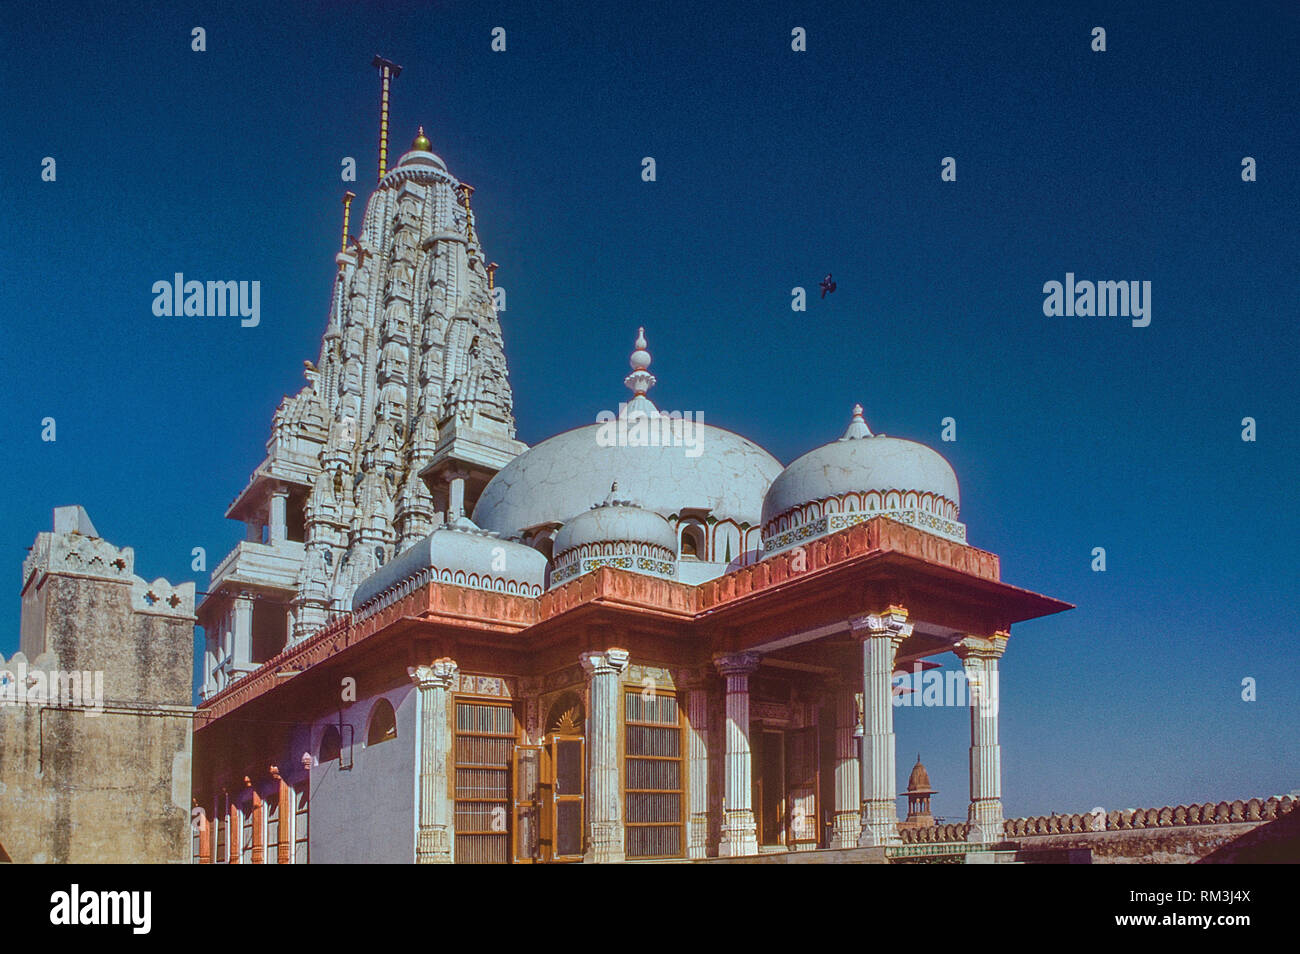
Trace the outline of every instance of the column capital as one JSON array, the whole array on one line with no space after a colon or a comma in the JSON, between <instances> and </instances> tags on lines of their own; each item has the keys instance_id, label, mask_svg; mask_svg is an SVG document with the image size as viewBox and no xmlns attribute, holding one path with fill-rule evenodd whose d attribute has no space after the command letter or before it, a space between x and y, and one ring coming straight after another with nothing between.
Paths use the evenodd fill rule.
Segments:
<instances>
[{"instance_id":1,"label":"column capital","mask_svg":"<svg viewBox=\"0 0 1300 954\"><path fill-rule=\"evenodd\" d=\"M408 667L407 674L420 689L430 689L435 688L450 689L458 674L458 664L449 658L444 657L435 661L431 664Z\"/></svg>"},{"instance_id":2,"label":"column capital","mask_svg":"<svg viewBox=\"0 0 1300 954\"><path fill-rule=\"evenodd\" d=\"M611 648L601 652L585 652L580 655L580 662L585 673L590 676L612 674L621 674L626 670L629 660L629 651L619 648Z\"/></svg>"},{"instance_id":3,"label":"column capital","mask_svg":"<svg viewBox=\"0 0 1300 954\"><path fill-rule=\"evenodd\" d=\"M1009 637L1009 633L1003 632L996 632L990 636L984 637L969 635L965 636L953 646L953 651L964 663L967 659L978 660L997 660L1004 654Z\"/></svg>"},{"instance_id":4,"label":"column capital","mask_svg":"<svg viewBox=\"0 0 1300 954\"><path fill-rule=\"evenodd\" d=\"M908 621L908 611L904 606L892 605L885 610L850 620L850 628L857 639L887 638L899 644L913 633L914 624Z\"/></svg>"},{"instance_id":5,"label":"column capital","mask_svg":"<svg viewBox=\"0 0 1300 954\"><path fill-rule=\"evenodd\" d=\"M729 654L718 654L714 656L714 665L722 676L750 675L758 669L761 661L761 654L754 652L741 652Z\"/></svg>"}]
</instances>

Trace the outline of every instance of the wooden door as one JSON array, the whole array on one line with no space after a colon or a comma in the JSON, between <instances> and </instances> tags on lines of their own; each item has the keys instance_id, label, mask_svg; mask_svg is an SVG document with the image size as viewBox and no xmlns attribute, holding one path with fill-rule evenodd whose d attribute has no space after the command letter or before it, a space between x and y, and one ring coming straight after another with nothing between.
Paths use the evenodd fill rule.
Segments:
<instances>
[{"instance_id":1,"label":"wooden door","mask_svg":"<svg viewBox=\"0 0 1300 954\"><path fill-rule=\"evenodd\" d=\"M542 861L569 862L582 860L584 851L585 805L585 742L582 736L549 735L544 741L539 782L539 811L540 819L539 856Z\"/></svg>"},{"instance_id":2,"label":"wooden door","mask_svg":"<svg viewBox=\"0 0 1300 954\"><path fill-rule=\"evenodd\" d=\"M819 822L817 798L818 778L818 736L815 728L806 728L785 732L785 782L787 809L786 843L788 847L803 849L817 847Z\"/></svg>"},{"instance_id":3,"label":"wooden door","mask_svg":"<svg viewBox=\"0 0 1300 954\"><path fill-rule=\"evenodd\" d=\"M520 745L515 747L513 768L514 782L514 862L519 863L534 863L541 860L540 830L541 826L543 746L537 745Z\"/></svg>"},{"instance_id":4,"label":"wooden door","mask_svg":"<svg viewBox=\"0 0 1300 954\"><path fill-rule=\"evenodd\" d=\"M784 777L785 771L784 732L764 729L758 734L761 738L761 749L758 760L760 768L757 774L761 793L756 801L761 817L758 827L760 845L779 845L784 843L786 802Z\"/></svg>"}]
</instances>

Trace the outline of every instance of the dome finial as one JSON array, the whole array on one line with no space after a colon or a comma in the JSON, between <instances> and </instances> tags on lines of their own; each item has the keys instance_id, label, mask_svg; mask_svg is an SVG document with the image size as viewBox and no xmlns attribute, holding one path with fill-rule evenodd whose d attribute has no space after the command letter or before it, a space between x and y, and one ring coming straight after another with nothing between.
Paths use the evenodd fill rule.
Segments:
<instances>
[{"instance_id":1,"label":"dome finial","mask_svg":"<svg viewBox=\"0 0 1300 954\"><path fill-rule=\"evenodd\" d=\"M644 395L656 382L655 376L648 371L651 361L651 355L646 349L647 343L644 333L644 327L639 327L637 337L634 343L635 350L630 355L630 365L633 371L625 379L624 383L635 395L629 407L643 403L650 407L641 409L649 414L654 407Z\"/></svg>"},{"instance_id":2,"label":"dome finial","mask_svg":"<svg viewBox=\"0 0 1300 954\"><path fill-rule=\"evenodd\" d=\"M431 142L426 136L422 125L418 127L417 135L412 144L412 149L422 151L431 151Z\"/></svg>"},{"instance_id":3,"label":"dome finial","mask_svg":"<svg viewBox=\"0 0 1300 954\"><path fill-rule=\"evenodd\" d=\"M860 439L874 436L867 425L863 415L863 408L861 404L855 404L853 408L852 419L844 434L839 440L847 440Z\"/></svg>"}]
</instances>

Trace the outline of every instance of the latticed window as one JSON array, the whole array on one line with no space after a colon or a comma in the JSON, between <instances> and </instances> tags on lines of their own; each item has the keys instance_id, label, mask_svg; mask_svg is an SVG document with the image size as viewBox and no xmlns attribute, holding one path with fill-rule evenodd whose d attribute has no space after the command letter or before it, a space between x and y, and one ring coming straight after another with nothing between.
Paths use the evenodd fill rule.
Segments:
<instances>
[{"instance_id":1,"label":"latticed window","mask_svg":"<svg viewBox=\"0 0 1300 954\"><path fill-rule=\"evenodd\" d=\"M626 852L627 858L679 857L683 854L684 828L681 712L676 695L635 689L625 694L625 754Z\"/></svg>"},{"instance_id":2,"label":"latticed window","mask_svg":"<svg viewBox=\"0 0 1300 954\"><path fill-rule=\"evenodd\" d=\"M455 861L463 863L508 863L511 857L510 820L510 769L516 737L516 720L510 704L465 702L457 701L456 706L455 770Z\"/></svg>"}]
</instances>

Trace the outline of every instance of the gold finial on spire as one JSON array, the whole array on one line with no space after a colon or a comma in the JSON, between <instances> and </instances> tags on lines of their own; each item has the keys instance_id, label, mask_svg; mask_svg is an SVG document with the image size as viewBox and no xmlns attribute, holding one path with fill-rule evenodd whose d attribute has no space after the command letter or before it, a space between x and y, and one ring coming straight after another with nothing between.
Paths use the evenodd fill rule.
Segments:
<instances>
[{"instance_id":1,"label":"gold finial on spire","mask_svg":"<svg viewBox=\"0 0 1300 954\"><path fill-rule=\"evenodd\" d=\"M380 138L379 165L378 179L382 180L387 170L388 122L390 81L400 75L402 67L382 57L376 55L371 65L381 69L382 81Z\"/></svg>"},{"instance_id":2,"label":"gold finial on spire","mask_svg":"<svg viewBox=\"0 0 1300 954\"><path fill-rule=\"evenodd\" d=\"M352 201L356 196L350 191L346 191L343 200L343 207L344 211L340 252L347 252L349 236L350 206Z\"/></svg>"},{"instance_id":3,"label":"gold finial on spire","mask_svg":"<svg viewBox=\"0 0 1300 954\"><path fill-rule=\"evenodd\" d=\"M495 262L491 262L486 265L489 281L489 290L493 290L495 287L495 272L499 265Z\"/></svg>"},{"instance_id":4,"label":"gold finial on spire","mask_svg":"<svg viewBox=\"0 0 1300 954\"><path fill-rule=\"evenodd\" d=\"M431 143L425 133L422 125L418 127L417 135L412 144L412 149L422 151L431 151Z\"/></svg>"},{"instance_id":5,"label":"gold finial on spire","mask_svg":"<svg viewBox=\"0 0 1300 954\"><path fill-rule=\"evenodd\" d=\"M470 198L475 190L474 187L466 183L462 182L460 185L460 196L462 200L462 205L466 215L466 219L467 237L471 245L476 241L474 233L472 213L470 207Z\"/></svg>"}]
</instances>

